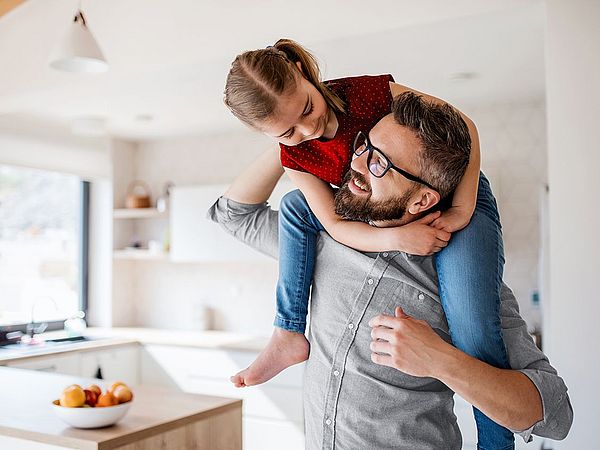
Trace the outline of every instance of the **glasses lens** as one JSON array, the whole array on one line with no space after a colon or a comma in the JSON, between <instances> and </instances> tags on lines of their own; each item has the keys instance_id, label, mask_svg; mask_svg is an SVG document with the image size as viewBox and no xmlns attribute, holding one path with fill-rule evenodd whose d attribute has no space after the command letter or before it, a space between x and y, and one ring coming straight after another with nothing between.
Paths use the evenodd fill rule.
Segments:
<instances>
[{"instance_id":1,"label":"glasses lens","mask_svg":"<svg viewBox=\"0 0 600 450\"><path fill-rule=\"evenodd\" d=\"M369 169L371 173L377 177L381 177L386 171L389 164L387 160L378 150L374 149L371 158L369 162Z\"/></svg>"},{"instance_id":2,"label":"glasses lens","mask_svg":"<svg viewBox=\"0 0 600 450\"><path fill-rule=\"evenodd\" d=\"M366 135L364 135L361 131L357 136L354 143L354 152L356 156L360 156L361 155L367 150L367 146Z\"/></svg>"}]
</instances>

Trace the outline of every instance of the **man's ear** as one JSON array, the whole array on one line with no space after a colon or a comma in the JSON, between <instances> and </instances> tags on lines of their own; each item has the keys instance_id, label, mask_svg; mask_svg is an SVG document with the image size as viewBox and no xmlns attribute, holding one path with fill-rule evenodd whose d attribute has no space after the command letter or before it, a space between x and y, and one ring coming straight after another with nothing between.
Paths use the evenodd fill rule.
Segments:
<instances>
[{"instance_id":1,"label":"man's ear","mask_svg":"<svg viewBox=\"0 0 600 450\"><path fill-rule=\"evenodd\" d=\"M408 207L408 211L410 214L417 215L425 212L429 210L439 203L441 198L439 193L437 191L430 189L420 189L417 194L417 196L412 199Z\"/></svg>"}]
</instances>

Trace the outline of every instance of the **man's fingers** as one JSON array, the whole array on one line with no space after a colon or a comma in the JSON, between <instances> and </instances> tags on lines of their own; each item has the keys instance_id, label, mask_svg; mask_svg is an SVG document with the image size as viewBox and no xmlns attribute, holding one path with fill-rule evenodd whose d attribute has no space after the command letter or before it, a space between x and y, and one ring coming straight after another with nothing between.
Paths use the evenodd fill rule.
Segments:
<instances>
[{"instance_id":1,"label":"man's fingers","mask_svg":"<svg viewBox=\"0 0 600 450\"><path fill-rule=\"evenodd\" d=\"M397 306L395 309L395 316L400 318L405 319L409 318L411 316L408 316L400 306Z\"/></svg>"},{"instance_id":2,"label":"man's fingers","mask_svg":"<svg viewBox=\"0 0 600 450\"><path fill-rule=\"evenodd\" d=\"M447 246L449 242L441 239L436 239L436 241L435 246L438 247L442 247L442 248Z\"/></svg>"},{"instance_id":3,"label":"man's fingers","mask_svg":"<svg viewBox=\"0 0 600 450\"><path fill-rule=\"evenodd\" d=\"M394 367L392 357L389 355L384 355L376 353L371 353L371 360L375 363L381 365L392 367Z\"/></svg>"},{"instance_id":4,"label":"man's fingers","mask_svg":"<svg viewBox=\"0 0 600 450\"><path fill-rule=\"evenodd\" d=\"M443 240L445 241L449 241L452 235L452 234L444 230L438 229L435 233L437 239Z\"/></svg>"},{"instance_id":5,"label":"man's fingers","mask_svg":"<svg viewBox=\"0 0 600 450\"><path fill-rule=\"evenodd\" d=\"M372 352L380 353L388 355L390 355L392 350L392 344L386 341L372 341L370 344L370 348Z\"/></svg>"},{"instance_id":6,"label":"man's fingers","mask_svg":"<svg viewBox=\"0 0 600 450\"><path fill-rule=\"evenodd\" d=\"M368 322L369 326L373 327L377 327L381 326L390 328L394 328L396 324L397 319L394 317L381 314L379 315L374 317Z\"/></svg>"},{"instance_id":7,"label":"man's fingers","mask_svg":"<svg viewBox=\"0 0 600 450\"><path fill-rule=\"evenodd\" d=\"M374 327L371 332L371 336L373 340L377 340L378 339L390 342L394 339L394 334L393 336L394 331L392 329L385 327Z\"/></svg>"},{"instance_id":8,"label":"man's fingers","mask_svg":"<svg viewBox=\"0 0 600 450\"><path fill-rule=\"evenodd\" d=\"M417 221L419 223L427 225L431 225L436 219L440 217L441 213L440 211L436 211L436 212L428 214Z\"/></svg>"}]
</instances>

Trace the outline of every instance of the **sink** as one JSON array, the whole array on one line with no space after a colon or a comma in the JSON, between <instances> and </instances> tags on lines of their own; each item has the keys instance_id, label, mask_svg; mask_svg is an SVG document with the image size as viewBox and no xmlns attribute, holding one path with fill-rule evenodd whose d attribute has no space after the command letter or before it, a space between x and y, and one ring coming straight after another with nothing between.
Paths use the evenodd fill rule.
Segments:
<instances>
[{"instance_id":1,"label":"sink","mask_svg":"<svg viewBox=\"0 0 600 450\"><path fill-rule=\"evenodd\" d=\"M104 339L100 337L75 336L73 337L67 337L47 340L36 344L27 344L17 343L0 346L0 350L7 350L15 352L27 354L48 351L46 350L72 344L102 339Z\"/></svg>"},{"instance_id":2,"label":"sink","mask_svg":"<svg viewBox=\"0 0 600 450\"><path fill-rule=\"evenodd\" d=\"M68 337L53 339L46 340L45 342L63 343L76 342L82 342L94 340L96 340L99 338L95 338L84 336L71 336L73 337Z\"/></svg>"}]
</instances>

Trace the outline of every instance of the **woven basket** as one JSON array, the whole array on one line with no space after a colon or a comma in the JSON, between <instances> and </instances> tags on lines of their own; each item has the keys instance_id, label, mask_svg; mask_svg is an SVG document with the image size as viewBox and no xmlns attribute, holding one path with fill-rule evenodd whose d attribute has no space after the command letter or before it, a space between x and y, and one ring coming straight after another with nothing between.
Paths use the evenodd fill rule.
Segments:
<instances>
[{"instance_id":1,"label":"woven basket","mask_svg":"<svg viewBox=\"0 0 600 450\"><path fill-rule=\"evenodd\" d=\"M127 191L125 203L126 208L147 208L151 206L151 196L149 186L144 181L138 180L133 180L129 185Z\"/></svg>"}]
</instances>

